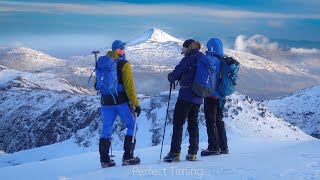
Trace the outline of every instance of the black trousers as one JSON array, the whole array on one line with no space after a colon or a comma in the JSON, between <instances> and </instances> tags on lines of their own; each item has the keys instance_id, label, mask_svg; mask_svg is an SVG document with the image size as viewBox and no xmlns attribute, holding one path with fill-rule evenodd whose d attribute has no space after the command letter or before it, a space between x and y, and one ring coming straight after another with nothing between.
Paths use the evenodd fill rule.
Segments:
<instances>
[{"instance_id":1,"label":"black trousers","mask_svg":"<svg viewBox=\"0 0 320 180\"><path fill-rule=\"evenodd\" d=\"M204 101L204 108L206 123L208 138L208 149L214 151L219 151L219 150L223 151L227 149L228 149L226 132L225 128L225 124L223 120L223 115L222 110L219 106L219 100L217 99L209 98L205 98Z\"/></svg>"},{"instance_id":2,"label":"black trousers","mask_svg":"<svg viewBox=\"0 0 320 180\"><path fill-rule=\"evenodd\" d=\"M200 105L195 104L179 99L178 99L176 104L175 106L173 120L173 132L172 137L171 148L170 152L173 153L180 153L182 140L183 126L186 120L187 118L188 120L189 143L189 148L188 153L191 154L196 154L198 150L199 146L199 134L198 121L198 117Z\"/></svg>"}]
</instances>

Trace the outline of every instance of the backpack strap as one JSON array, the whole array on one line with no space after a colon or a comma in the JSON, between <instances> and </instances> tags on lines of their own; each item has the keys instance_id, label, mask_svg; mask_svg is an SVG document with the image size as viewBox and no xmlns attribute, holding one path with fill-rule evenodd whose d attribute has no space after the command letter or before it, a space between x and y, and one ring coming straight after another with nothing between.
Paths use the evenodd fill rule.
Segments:
<instances>
[{"instance_id":1,"label":"backpack strap","mask_svg":"<svg viewBox=\"0 0 320 180\"><path fill-rule=\"evenodd\" d=\"M219 61L220 59L220 64L221 62L220 67L219 80L218 84L219 82L218 86L220 89L220 83L221 85L220 81L222 80L222 63L223 59L222 61L223 57L220 56L215 54L211 53L211 56L216 57Z\"/></svg>"},{"instance_id":2,"label":"backpack strap","mask_svg":"<svg viewBox=\"0 0 320 180\"><path fill-rule=\"evenodd\" d=\"M123 77L122 73L122 69L125 64L129 62L128 61L124 59L120 58L119 60L118 58L117 67L117 72L118 84L123 84L122 77Z\"/></svg>"}]
</instances>

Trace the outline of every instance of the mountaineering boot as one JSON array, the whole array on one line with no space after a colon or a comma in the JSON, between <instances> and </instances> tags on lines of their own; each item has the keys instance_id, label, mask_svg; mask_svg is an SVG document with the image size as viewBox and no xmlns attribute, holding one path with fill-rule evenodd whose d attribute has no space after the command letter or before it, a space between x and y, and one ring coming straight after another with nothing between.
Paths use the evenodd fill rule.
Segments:
<instances>
[{"instance_id":1,"label":"mountaineering boot","mask_svg":"<svg viewBox=\"0 0 320 180\"><path fill-rule=\"evenodd\" d=\"M229 149L228 148L225 150L220 150L220 154L229 154Z\"/></svg>"},{"instance_id":2,"label":"mountaineering boot","mask_svg":"<svg viewBox=\"0 0 320 180\"><path fill-rule=\"evenodd\" d=\"M218 151L206 149L207 150L202 150L201 152L201 156L206 156L219 155L220 153L220 151Z\"/></svg>"},{"instance_id":3,"label":"mountaineering boot","mask_svg":"<svg viewBox=\"0 0 320 180\"><path fill-rule=\"evenodd\" d=\"M115 160L110 159L109 153L109 149L111 145L111 142L109 138L100 138L99 143L99 147L100 159L101 167L104 168L111 167L116 165L114 161Z\"/></svg>"},{"instance_id":4,"label":"mountaineering boot","mask_svg":"<svg viewBox=\"0 0 320 180\"><path fill-rule=\"evenodd\" d=\"M140 160L141 161L139 157L135 157L131 156L132 157L127 157L126 159L124 156L122 161L123 161L122 165L124 166L129 165L135 165L140 164Z\"/></svg>"},{"instance_id":5,"label":"mountaineering boot","mask_svg":"<svg viewBox=\"0 0 320 180\"><path fill-rule=\"evenodd\" d=\"M127 135L125 136L124 147L124 151L125 151L123 155L122 164L123 166L128 165L133 165L140 164L140 159L139 157L135 157L133 156L133 152L135 148L135 145L136 141L135 139L133 144L132 145L132 140L133 136L129 136Z\"/></svg>"},{"instance_id":6,"label":"mountaineering boot","mask_svg":"<svg viewBox=\"0 0 320 180\"><path fill-rule=\"evenodd\" d=\"M116 165L114 161L114 160L111 159L109 163L101 163L101 167L103 168L112 167Z\"/></svg>"},{"instance_id":7,"label":"mountaineering boot","mask_svg":"<svg viewBox=\"0 0 320 180\"><path fill-rule=\"evenodd\" d=\"M187 154L186 156L186 160L189 161L196 161L196 154Z\"/></svg>"},{"instance_id":8,"label":"mountaineering boot","mask_svg":"<svg viewBox=\"0 0 320 180\"><path fill-rule=\"evenodd\" d=\"M167 155L167 156L164 157L163 161L166 162L179 162L180 160L180 158L181 154L179 153L173 153L169 152Z\"/></svg>"}]
</instances>

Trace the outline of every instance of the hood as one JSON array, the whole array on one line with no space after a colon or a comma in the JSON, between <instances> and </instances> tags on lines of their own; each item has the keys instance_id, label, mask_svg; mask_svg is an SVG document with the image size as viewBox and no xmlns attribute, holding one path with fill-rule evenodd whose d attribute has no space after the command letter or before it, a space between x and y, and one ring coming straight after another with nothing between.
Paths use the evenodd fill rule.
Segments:
<instances>
[{"instance_id":1,"label":"hood","mask_svg":"<svg viewBox=\"0 0 320 180\"><path fill-rule=\"evenodd\" d=\"M221 40L217 38L211 38L207 43L206 45L208 49L207 53L212 53L216 55L223 56L224 52L223 51L223 45Z\"/></svg>"}]
</instances>

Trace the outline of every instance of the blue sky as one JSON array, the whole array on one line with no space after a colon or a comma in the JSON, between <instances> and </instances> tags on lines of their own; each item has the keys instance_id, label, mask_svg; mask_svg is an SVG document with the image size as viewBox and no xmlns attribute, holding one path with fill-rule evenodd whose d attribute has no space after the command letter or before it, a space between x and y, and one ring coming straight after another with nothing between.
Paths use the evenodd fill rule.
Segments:
<instances>
[{"instance_id":1,"label":"blue sky","mask_svg":"<svg viewBox=\"0 0 320 180\"><path fill-rule=\"evenodd\" d=\"M320 41L320 0L271 0L267 1L239 0L222 0L212 1L206 0L188 1L188 3L181 1L156 0L152 1L111 1L101 0L79 1L71 0L67 1L57 0L46 1L42 0L23 1L19 0L0 1L0 46L26 46L54 54L80 55L85 54L92 49L108 46L114 39L129 40L141 34L152 27L156 27L178 38L194 38L204 42L209 38L214 36L224 39L232 39L241 34L248 36L256 34L262 34L272 39Z\"/></svg>"}]
</instances>

